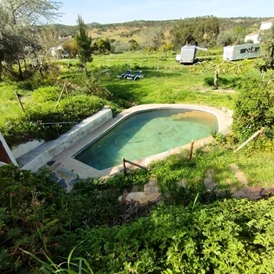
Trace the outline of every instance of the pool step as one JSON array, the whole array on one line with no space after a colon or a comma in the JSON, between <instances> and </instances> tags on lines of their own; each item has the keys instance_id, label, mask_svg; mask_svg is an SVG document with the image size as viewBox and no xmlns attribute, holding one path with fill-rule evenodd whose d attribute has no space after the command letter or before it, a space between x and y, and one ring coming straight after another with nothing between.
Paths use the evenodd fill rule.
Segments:
<instances>
[{"instance_id":1,"label":"pool step","mask_svg":"<svg viewBox=\"0 0 274 274\"><path fill-rule=\"evenodd\" d=\"M48 169L52 172L52 176L58 183L60 185L65 188L66 192L70 192L77 178L73 171L66 168L58 162L54 161L51 161L47 163Z\"/></svg>"},{"instance_id":2,"label":"pool step","mask_svg":"<svg viewBox=\"0 0 274 274\"><path fill-rule=\"evenodd\" d=\"M187 111L189 112L174 114L176 115L172 115L173 120L177 120L189 118L205 118L212 119L215 117L212 114L204 112L198 111Z\"/></svg>"}]
</instances>

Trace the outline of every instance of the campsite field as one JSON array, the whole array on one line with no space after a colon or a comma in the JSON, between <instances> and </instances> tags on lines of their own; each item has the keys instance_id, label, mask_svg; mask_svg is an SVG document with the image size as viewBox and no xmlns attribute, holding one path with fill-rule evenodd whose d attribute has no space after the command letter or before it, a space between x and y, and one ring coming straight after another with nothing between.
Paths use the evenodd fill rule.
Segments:
<instances>
[{"instance_id":1,"label":"campsite field","mask_svg":"<svg viewBox=\"0 0 274 274\"><path fill-rule=\"evenodd\" d=\"M1 101L0 112L0 130L11 146L33 138L48 139L56 138L60 134L66 132L73 124L92 114L105 105L110 105L115 114L135 104L158 103L188 103L212 106L222 108L234 109L238 91L241 87L242 83L251 78L259 78L260 74L254 67L256 60L247 60L240 62L245 68L242 75L238 76L232 73L220 74L219 89L214 91L213 82L214 67L206 70L200 70L199 65L193 66L185 66L175 62L175 55L171 53L160 53L154 54L142 52L110 55L93 56L93 62L88 65L90 74L97 77L99 85L108 89L112 95L106 97L103 91L90 88L90 84L77 64L77 60L59 60L54 63L61 68L59 73L47 76L43 79L38 75L35 79L23 82L15 82L5 81L0 84L0 97ZM246 156L244 152L233 158L240 163L247 162L241 166L250 176L252 184L259 182L269 184L274 183L274 176L270 166L261 166L258 161L270 163L274 160L268 154L260 153ZM145 78L134 81L117 77L128 69L131 69L133 73L141 70ZM68 89L68 96L64 92L57 108L57 101L64 82L72 83L72 88ZM64 126L57 125L45 127L39 124L40 121L45 122L69 122ZM221 57L213 52L208 55L212 64L220 62ZM14 93L15 88L20 95L25 112L21 110Z\"/></svg>"},{"instance_id":2,"label":"campsite field","mask_svg":"<svg viewBox=\"0 0 274 274\"><path fill-rule=\"evenodd\" d=\"M243 183L235 175L232 165L237 166L248 182L248 186L274 187L274 172L273 141L261 138L236 153L232 152L239 144L232 133L225 136L211 132L216 142L195 151L191 160L187 151L171 156L164 161L154 162L148 170L139 169L126 175L122 173L110 178L77 180L72 191L66 194L48 170L42 170L38 173L33 173L10 166L1 167L0 172L1 193L0 198L0 273L78 273L82 272L91 273L211 273L273 273L273 198L250 201L246 199L231 199L231 189L243 188ZM253 83L258 84L260 74L254 67L256 60L247 60L236 63L244 68L240 76L230 73L220 74L218 91L213 89L213 74L221 59L218 55L211 54L207 69L197 66L183 66L175 62L175 54L150 54L142 52L115 55L95 56L88 68L91 77L87 79L76 60L57 60L51 64L54 72L42 77L38 73L33 79L18 82L5 79L0 85L0 130L11 147L31 139L53 139L65 132L74 124L98 111L105 105L109 105L115 114L132 105L150 103L192 103L236 110L236 102L242 99L243 89L248 92ZM158 205L150 204L144 207L137 203L120 203L117 198L136 187L142 187L151 180L158 185L163 197ZM135 81L118 78L129 68L133 73L141 69L145 78ZM216 187L209 191L205 185L208 173ZM19 94L23 109L19 106L14 90ZM69 86L60 97L63 86ZM44 122L57 124L45 127ZM59 121L68 123L60 125Z\"/></svg>"}]
</instances>

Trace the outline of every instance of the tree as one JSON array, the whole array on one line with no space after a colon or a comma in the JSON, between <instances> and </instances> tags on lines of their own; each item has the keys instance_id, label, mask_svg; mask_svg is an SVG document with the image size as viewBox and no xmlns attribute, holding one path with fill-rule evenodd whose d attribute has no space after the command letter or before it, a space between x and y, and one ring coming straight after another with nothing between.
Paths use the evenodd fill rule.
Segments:
<instances>
[{"instance_id":1,"label":"tree","mask_svg":"<svg viewBox=\"0 0 274 274\"><path fill-rule=\"evenodd\" d=\"M220 87L218 86L219 78L220 74L232 73L238 76L239 75L243 74L244 68L242 64L232 62L227 60L223 60L223 61L218 63L216 62L212 62L206 61L201 63L197 63L191 70L195 73L201 73L205 71L212 71L214 76L214 87L216 90Z\"/></svg>"},{"instance_id":2,"label":"tree","mask_svg":"<svg viewBox=\"0 0 274 274\"><path fill-rule=\"evenodd\" d=\"M27 73L26 64L26 59L30 54L34 54L41 49L38 36L39 36L39 32L34 25L39 23L45 22L57 16L57 11L60 6L59 2L48 0L2 0L0 3L0 78L3 68L4 68L12 75L17 77L17 79L22 80L24 79L24 74L21 62L23 61L25 65L25 70ZM12 68L14 63L18 66L18 72ZM5 61L6 66L2 65Z\"/></svg>"},{"instance_id":3,"label":"tree","mask_svg":"<svg viewBox=\"0 0 274 274\"><path fill-rule=\"evenodd\" d=\"M179 21L179 23L175 24L171 32L173 45L178 49L182 47L182 45L189 44L199 44L203 43L206 46L214 46L216 43L216 39L219 33L219 21L217 17L211 16L203 17L189 18Z\"/></svg>"},{"instance_id":4,"label":"tree","mask_svg":"<svg viewBox=\"0 0 274 274\"><path fill-rule=\"evenodd\" d=\"M156 27L150 27L141 32L141 37L142 35L144 42L143 40L144 45L143 46L148 49L154 51L158 50L163 43L163 42L165 39L164 33L162 28Z\"/></svg>"},{"instance_id":5,"label":"tree","mask_svg":"<svg viewBox=\"0 0 274 274\"><path fill-rule=\"evenodd\" d=\"M78 21L77 19L78 25L78 33L76 37L77 44L79 48L79 57L81 62L84 66L84 68L86 76L87 76L87 62L91 62L92 60L92 55L91 57L92 51L91 44L92 40L91 37L88 36L87 27L84 22L82 18L78 14Z\"/></svg>"},{"instance_id":6,"label":"tree","mask_svg":"<svg viewBox=\"0 0 274 274\"><path fill-rule=\"evenodd\" d=\"M129 50L132 51L137 51L139 49L139 45L137 41L133 39L132 39L128 41L129 45Z\"/></svg>"},{"instance_id":7,"label":"tree","mask_svg":"<svg viewBox=\"0 0 274 274\"><path fill-rule=\"evenodd\" d=\"M57 10L61 7L61 3L57 1L49 0L23 0L25 1L19 0L1 0L1 4L8 13L12 23L15 25L24 25L28 27L31 26L41 24L53 19L58 15Z\"/></svg>"},{"instance_id":8,"label":"tree","mask_svg":"<svg viewBox=\"0 0 274 274\"><path fill-rule=\"evenodd\" d=\"M77 55L79 50L77 42L75 39L67 39L69 40L65 40L62 46L63 46L64 51L68 52L71 58L76 58L76 54Z\"/></svg>"},{"instance_id":9,"label":"tree","mask_svg":"<svg viewBox=\"0 0 274 274\"><path fill-rule=\"evenodd\" d=\"M97 51L101 54L108 54L111 50L111 46L110 42L108 38L104 39L101 38L99 39L93 43L92 48L93 52L96 51Z\"/></svg>"}]
</instances>

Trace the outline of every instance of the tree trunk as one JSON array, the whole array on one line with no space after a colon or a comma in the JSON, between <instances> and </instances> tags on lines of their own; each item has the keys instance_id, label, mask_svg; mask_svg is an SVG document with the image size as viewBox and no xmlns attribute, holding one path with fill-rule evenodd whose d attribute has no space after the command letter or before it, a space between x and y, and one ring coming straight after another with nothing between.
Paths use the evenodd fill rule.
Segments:
<instances>
[{"instance_id":1,"label":"tree trunk","mask_svg":"<svg viewBox=\"0 0 274 274\"><path fill-rule=\"evenodd\" d=\"M3 68L2 61L0 61L0 81L2 81L2 76Z\"/></svg>"},{"instance_id":2,"label":"tree trunk","mask_svg":"<svg viewBox=\"0 0 274 274\"><path fill-rule=\"evenodd\" d=\"M19 74L18 75L18 79L22 81L23 79L24 81L23 73L20 61L18 58L18 68Z\"/></svg>"},{"instance_id":3,"label":"tree trunk","mask_svg":"<svg viewBox=\"0 0 274 274\"><path fill-rule=\"evenodd\" d=\"M214 88L217 89L218 89L218 87L219 73L216 71L215 70L214 77Z\"/></svg>"}]
</instances>

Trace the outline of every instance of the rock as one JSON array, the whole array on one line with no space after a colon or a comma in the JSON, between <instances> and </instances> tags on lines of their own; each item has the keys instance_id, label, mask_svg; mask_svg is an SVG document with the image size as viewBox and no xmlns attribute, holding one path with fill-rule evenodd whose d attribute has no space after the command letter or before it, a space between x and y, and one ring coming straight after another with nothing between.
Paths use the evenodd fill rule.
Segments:
<instances>
[{"instance_id":1,"label":"rock","mask_svg":"<svg viewBox=\"0 0 274 274\"><path fill-rule=\"evenodd\" d=\"M123 201L126 203L136 203L141 206L147 205L150 203L155 203L159 201L161 197L161 193L140 192L139 192L132 192L126 195L123 195L118 198L119 201Z\"/></svg>"},{"instance_id":2,"label":"rock","mask_svg":"<svg viewBox=\"0 0 274 274\"><path fill-rule=\"evenodd\" d=\"M158 181L157 178L153 177L152 176L149 180L149 183L145 184L144 187L144 192L159 193Z\"/></svg>"},{"instance_id":3,"label":"rock","mask_svg":"<svg viewBox=\"0 0 274 274\"><path fill-rule=\"evenodd\" d=\"M131 191L129 192L138 192L143 191L143 186L137 185L133 185Z\"/></svg>"},{"instance_id":4,"label":"rock","mask_svg":"<svg viewBox=\"0 0 274 274\"><path fill-rule=\"evenodd\" d=\"M274 187L273 186L271 187L264 188L265 191L268 196L274 196Z\"/></svg>"},{"instance_id":5,"label":"rock","mask_svg":"<svg viewBox=\"0 0 274 274\"><path fill-rule=\"evenodd\" d=\"M265 197L267 195L265 190L260 186L255 186L251 187L247 187L242 189L238 191L235 191L232 195L232 197L240 199L241 198L245 198L249 200L258 200Z\"/></svg>"}]
</instances>

